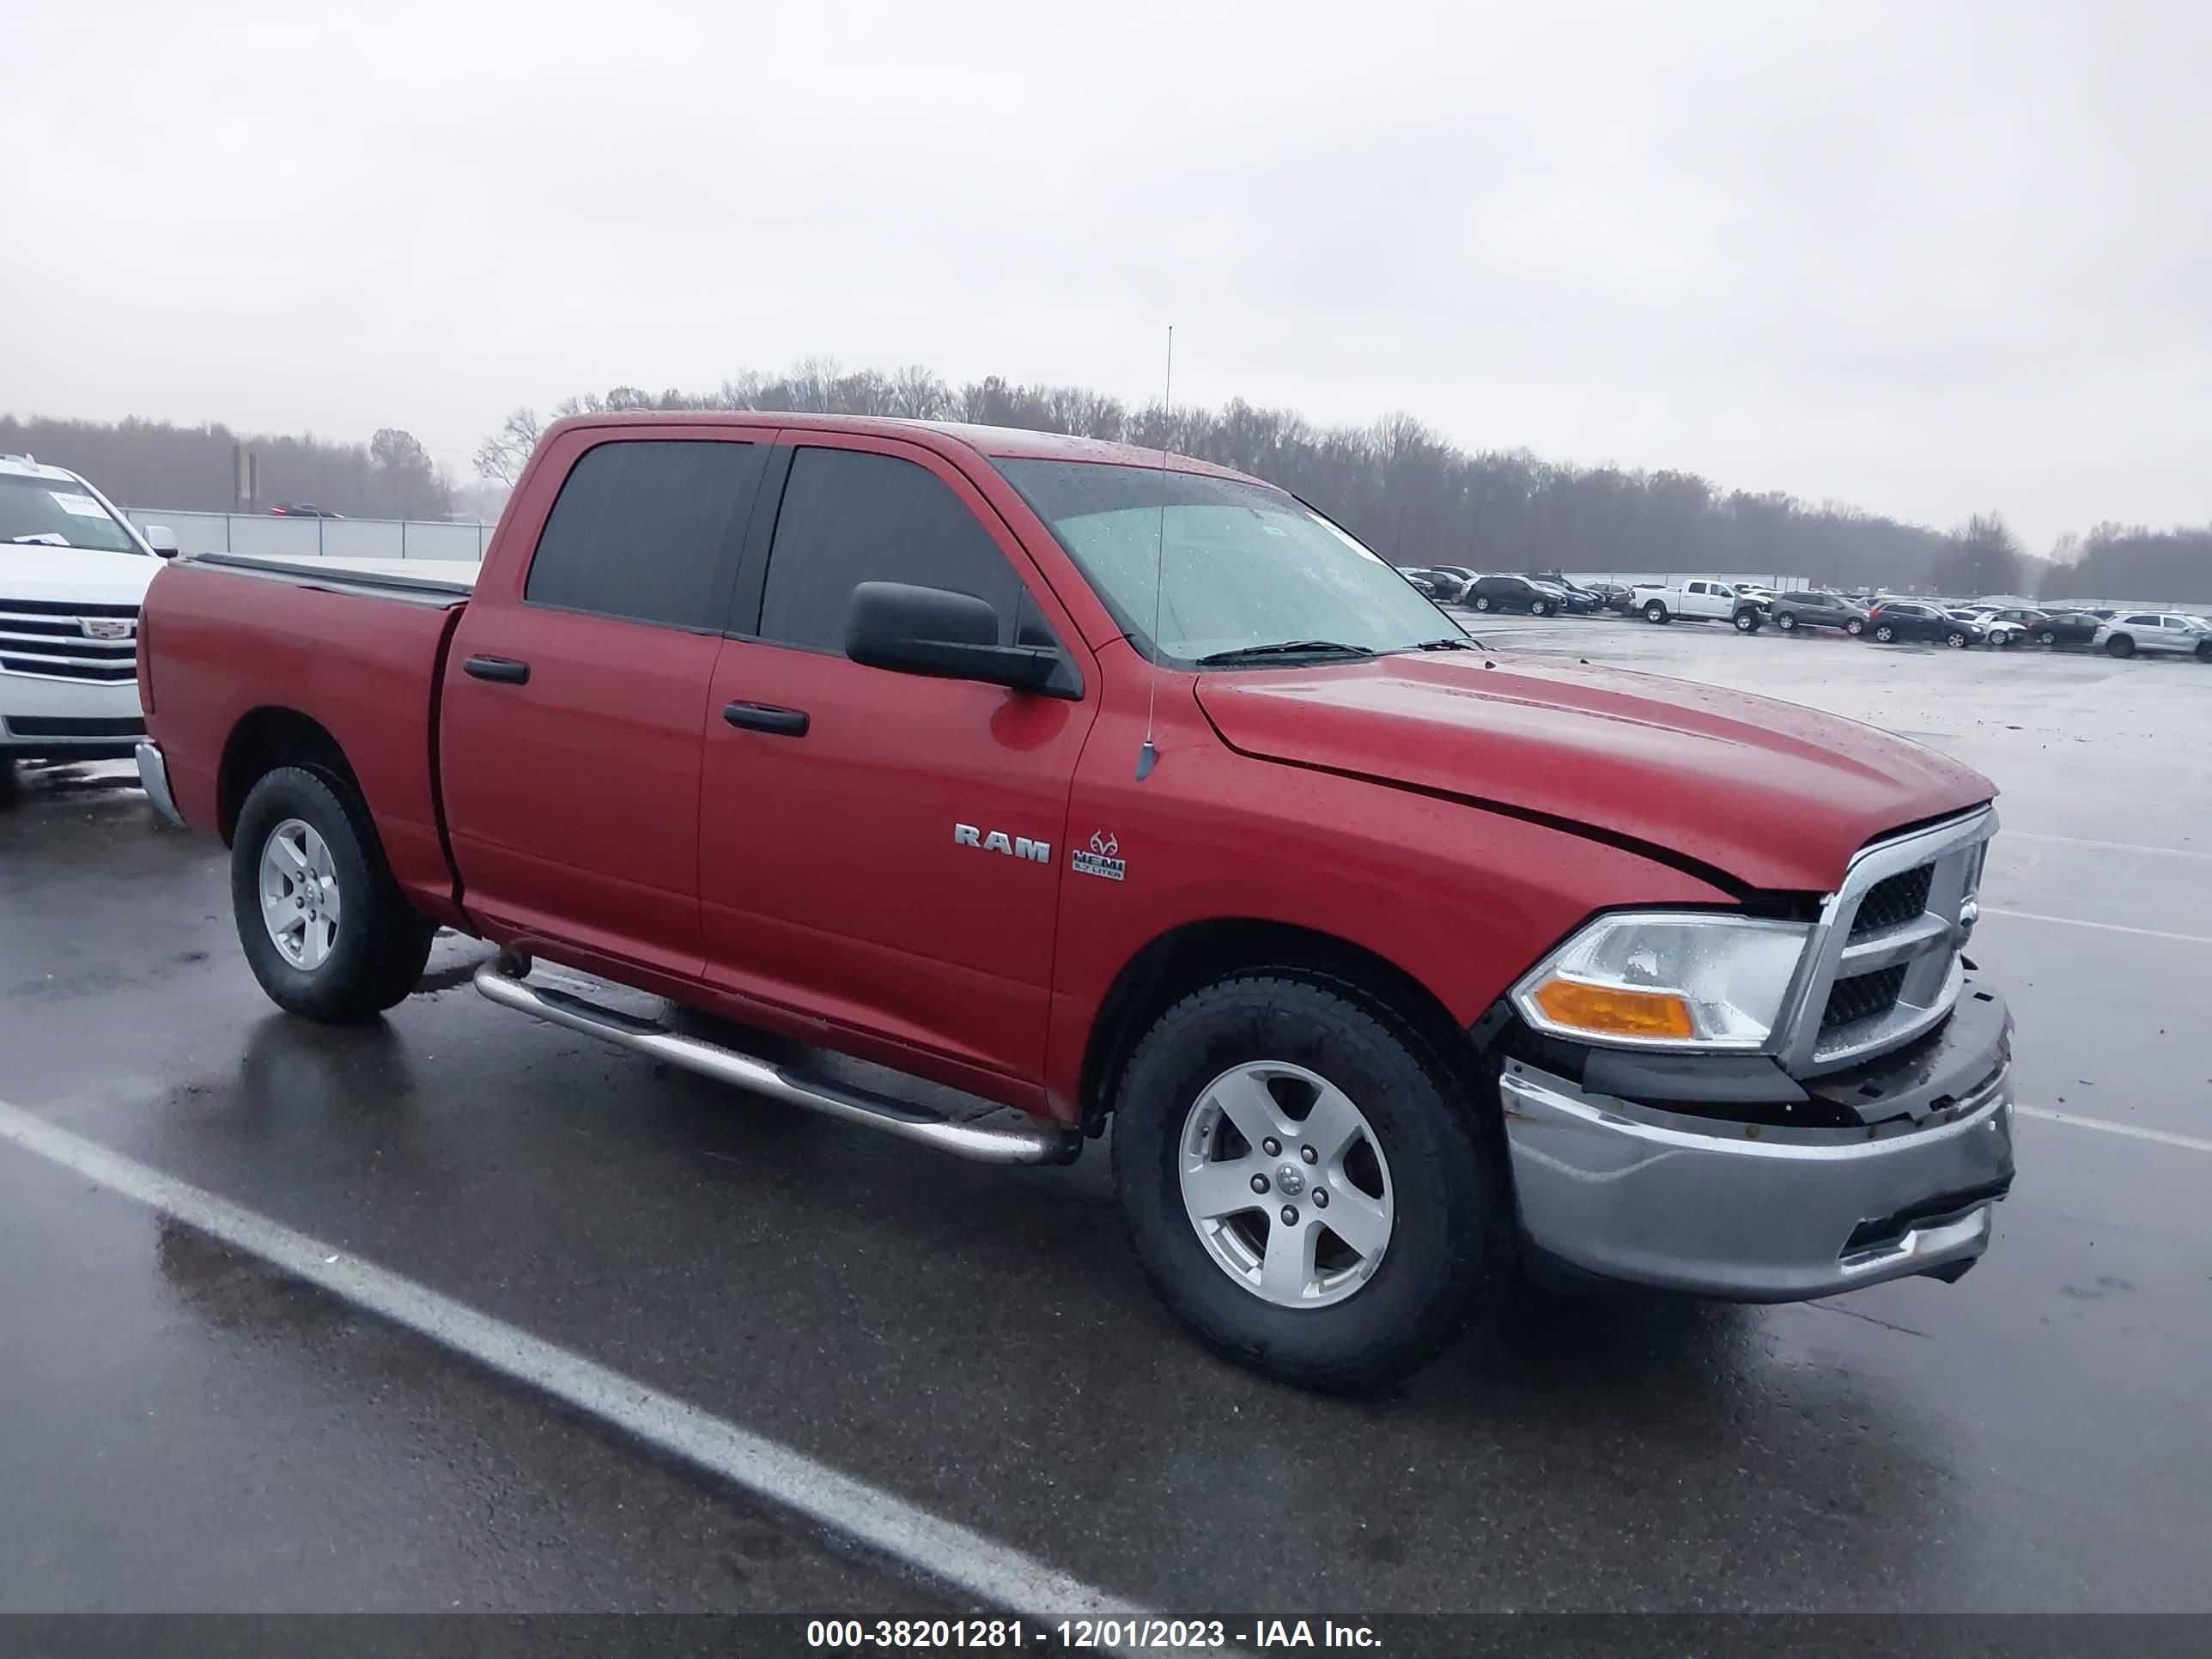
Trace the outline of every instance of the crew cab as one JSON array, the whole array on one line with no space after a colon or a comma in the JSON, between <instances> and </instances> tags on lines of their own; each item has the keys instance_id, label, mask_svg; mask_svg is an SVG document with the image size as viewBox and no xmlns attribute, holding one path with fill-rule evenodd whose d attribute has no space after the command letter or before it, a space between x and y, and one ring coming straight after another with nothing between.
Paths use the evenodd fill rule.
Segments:
<instances>
[{"instance_id":1,"label":"crew cab","mask_svg":"<svg viewBox=\"0 0 2212 1659\"><path fill-rule=\"evenodd\" d=\"M1651 623L1666 623L1678 619L1733 621L1741 632L1755 631L1764 617L1764 603L1725 581L1703 578L1688 580L1671 585L1635 584L1632 607Z\"/></svg>"},{"instance_id":2,"label":"crew cab","mask_svg":"<svg viewBox=\"0 0 2212 1659\"><path fill-rule=\"evenodd\" d=\"M164 526L140 529L80 474L24 456L0 456L0 770L26 758L60 761L130 758L144 734L137 678L136 633L141 603L162 557L176 554L177 539Z\"/></svg>"},{"instance_id":3,"label":"crew cab","mask_svg":"<svg viewBox=\"0 0 2212 1659\"><path fill-rule=\"evenodd\" d=\"M1049 434L854 417L724 414L579 416L548 429L471 584L208 556L164 568L145 607L142 776L157 806L227 842L240 947L279 1007L324 1022L372 1019L410 994L441 926L490 941L474 983L495 1005L946 1153L1018 1164L1062 1162L1109 1133L1117 1198L1138 1261L1175 1315L1218 1352L1298 1385L1352 1390L1405 1373L1454 1338L1509 1271L1757 1301L1814 1297L1911 1274L1955 1279L1983 1253L2013 1170L2007 1007L1964 954L1995 813L1988 780L1905 740L1800 707L1573 663L1488 653L1340 526L1265 483L1198 460ZM647 1019L542 963L714 1017ZM858 1088L824 1051L887 1067L899 1085Z\"/></svg>"}]
</instances>

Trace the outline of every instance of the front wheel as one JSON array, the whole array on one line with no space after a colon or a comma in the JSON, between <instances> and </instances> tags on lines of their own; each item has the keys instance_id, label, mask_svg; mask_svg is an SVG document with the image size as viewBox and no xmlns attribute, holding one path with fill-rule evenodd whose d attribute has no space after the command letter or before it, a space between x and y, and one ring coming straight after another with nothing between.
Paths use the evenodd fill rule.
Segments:
<instances>
[{"instance_id":1,"label":"front wheel","mask_svg":"<svg viewBox=\"0 0 2212 1659\"><path fill-rule=\"evenodd\" d=\"M1953 630L1945 636L1947 647L1955 649L1963 649L1969 644L1968 636L1963 631Z\"/></svg>"},{"instance_id":2,"label":"front wheel","mask_svg":"<svg viewBox=\"0 0 2212 1659\"><path fill-rule=\"evenodd\" d=\"M365 806L349 787L301 768L281 768L263 776L248 793L235 825L230 864L235 926L249 965L269 998L287 1012L328 1024L365 1020L404 1000L420 980L436 928L410 908L389 870Z\"/></svg>"},{"instance_id":3,"label":"front wheel","mask_svg":"<svg viewBox=\"0 0 2212 1659\"><path fill-rule=\"evenodd\" d=\"M1442 1060L1408 1025L1353 985L1285 970L1232 976L1189 995L1162 1016L1139 1043L1118 1090L1112 1154L1117 1195L1137 1257L1157 1294L1196 1337L1212 1351L1281 1382L1328 1391L1364 1391L1407 1374L1438 1352L1466 1327L1508 1259L1510 1203L1500 1159Z\"/></svg>"},{"instance_id":4,"label":"front wheel","mask_svg":"<svg viewBox=\"0 0 2212 1659\"><path fill-rule=\"evenodd\" d=\"M1865 631L1866 624L1863 619L1854 617L1845 623L1845 631L1853 637L1862 636Z\"/></svg>"},{"instance_id":5,"label":"front wheel","mask_svg":"<svg viewBox=\"0 0 2212 1659\"><path fill-rule=\"evenodd\" d=\"M1552 607L1545 601L1539 600L1532 603L1530 606L1530 615L1538 617L1545 617L1551 614Z\"/></svg>"},{"instance_id":6,"label":"front wheel","mask_svg":"<svg viewBox=\"0 0 2212 1659\"><path fill-rule=\"evenodd\" d=\"M1655 600L1645 605L1644 614L1645 620L1651 624L1663 624L1668 620L1668 614L1663 603Z\"/></svg>"},{"instance_id":7,"label":"front wheel","mask_svg":"<svg viewBox=\"0 0 2212 1659\"><path fill-rule=\"evenodd\" d=\"M1895 641L1896 635L1894 628L1888 624L1882 624L1876 627L1874 631L1874 637L1877 642L1890 643Z\"/></svg>"},{"instance_id":8,"label":"front wheel","mask_svg":"<svg viewBox=\"0 0 2212 1659\"><path fill-rule=\"evenodd\" d=\"M1734 625L1738 632L1747 635L1757 632L1761 624L1760 619L1755 611L1745 611L1738 613L1734 619Z\"/></svg>"},{"instance_id":9,"label":"front wheel","mask_svg":"<svg viewBox=\"0 0 2212 1659\"><path fill-rule=\"evenodd\" d=\"M2136 646L2131 635L2118 635L2109 638L2106 647L2110 656L2124 659L2132 657L2136 652Z\"/></svg>"}]
</instances>

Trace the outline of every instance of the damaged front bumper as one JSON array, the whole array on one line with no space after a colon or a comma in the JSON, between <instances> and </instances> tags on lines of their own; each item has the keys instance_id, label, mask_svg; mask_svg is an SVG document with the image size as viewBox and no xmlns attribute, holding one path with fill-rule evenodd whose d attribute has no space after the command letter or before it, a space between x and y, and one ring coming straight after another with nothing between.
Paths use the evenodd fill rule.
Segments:
<instances>
[{"instance_id":1,"label":"damaged front bumper","mask_svg":"<svg viewBox=\"0 0 2212 1659\"><path fill-rule=\"evenodd\" d=\"M1563 1264L1583 1275L1731 1300L1774 1302L1816 1297L1909 1275L1956 1279L1985 1250L1992 1233L1992 1209L2014 1177L2008 1015L1996 994L1971 987L1946 1026L1906 1050L1805 1086L1780 1079L1774 1102L1747 1109L1739 1066L1719 1093L1737 1097L1704 1111L1678 1065L1661 1101L1631 1098L1592 1085L1610 1074L1600 1065L1574 1077L1516 1056L1505 1059L1499 1084L1522 1229L1541 1263Z\"/></svg>"}]
</instances>

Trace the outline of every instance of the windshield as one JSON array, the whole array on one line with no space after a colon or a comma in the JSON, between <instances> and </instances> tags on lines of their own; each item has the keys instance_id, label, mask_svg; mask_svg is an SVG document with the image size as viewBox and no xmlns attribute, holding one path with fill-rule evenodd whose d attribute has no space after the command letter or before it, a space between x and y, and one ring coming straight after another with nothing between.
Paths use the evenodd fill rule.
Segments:
<instances>
[{"instance_id":1,"label":"windshield","mask_svg":"<svg viewBox=\"0 0 2212 1659\"><path fill-rule=\"evenodd\" d=\"M1376 653L1405 650L1442 638L1465 639L1464 633L1376 555L1291 496L1273 488L1212 477L1098 463L1000 459L994 463L1050 528L1131 639L1150 655L1189 663L1224 653L1299 641L1318 655L1333 644ZM1158 574L1158 640L1154 640L1156 570Z\"/></svg>"},{"instance_id":2,"label":"windshield","mask_svg":"<svg viewBox=\"0 0 2212 1659\"><path fill-rule=\"evenodd\" d=\"M17 544L137 553L143 550L97 499L70 481L0 474L0 544Z\"/></svg>"}]
</instances>

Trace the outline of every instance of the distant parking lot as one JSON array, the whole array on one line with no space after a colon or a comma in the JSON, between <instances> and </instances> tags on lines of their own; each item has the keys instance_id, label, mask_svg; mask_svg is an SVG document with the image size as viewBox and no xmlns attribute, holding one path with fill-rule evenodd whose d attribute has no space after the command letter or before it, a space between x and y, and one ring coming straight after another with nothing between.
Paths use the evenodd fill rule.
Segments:
<instances>
[{"instance_id":1,"label":"distant parking lot","mask_svg":"<svg viewBox=\"0 0 2212 1659\"><path fill-rule=\"evenodd\" d=\"M1395 1395L1355 1405L1294 1394L1206 1358L1146 1293L1121 1238L1098 1148L1073 1167L1007 1176L772 1106L484 1006L465 980L483 946L441 940L423 992L374 1028L313 1029L273 1013L239 959L221 848L162 829L119 769L30 772L0 825L0 1097L21 1114L392 1275L401 1287L690 1403L715 1431L798 1455L928 1519L1009 1544L1072 1583L1170 1613L1371 1613L1508 1609L2211 1610L2212 1462L2203 1384L2212 1374L2212 1066L2202 991L2212 963L2212 672L2191 662L1901 645L1614 619L1462 617L1486 644L1758 691L1874 722L1979 767L2003 790L1975 954L2017 1014L2021 1176L1988 1259L1957 1286L1906 1280L1820 1304L1733 1310L1640 1297L1569 1302L1532 1294ZM0 1138L0 1609L145 1606L808 1610L872 1618L937 1609L896 1559L855 1560L828 1523L793 1520L790 1492L686 1472L641 1449L623 1412L567 1406L110 1194Z\"/></svg>"}]
</instances>

